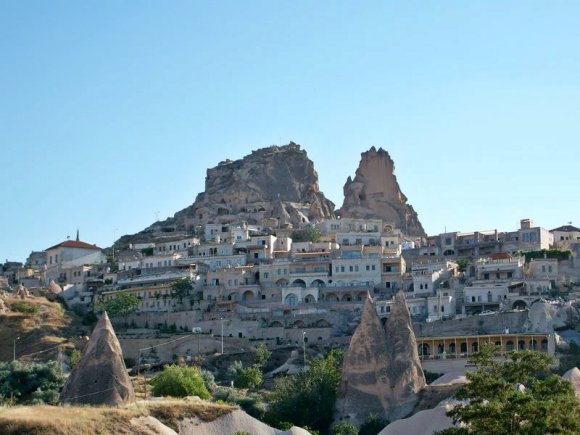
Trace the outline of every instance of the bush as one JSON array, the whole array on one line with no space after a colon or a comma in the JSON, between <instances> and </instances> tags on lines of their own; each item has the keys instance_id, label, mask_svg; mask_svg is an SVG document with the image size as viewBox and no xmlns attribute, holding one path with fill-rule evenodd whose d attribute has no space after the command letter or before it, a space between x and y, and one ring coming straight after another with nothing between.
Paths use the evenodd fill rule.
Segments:
<instances>
[{"instance_id":1,"label":"bush","mask_svg":"<svg viewBox=\"0 0 580 435\"><path fill-rule=\"evenodd\" d=\"M271 357L272 353L272 352L268 350L264 343L260 343L260 345L258 345L256 349L255 360L255 365L259 367L263 367Z\"/></svg>"},{"instance_id":2,"label":"bush","mask_svg":"<svg viewBox=\"0 0 580 435\"><path fill-rule=\"evenodd\" d=\"M357 427L350 423L346 422L342 422L335 426L332 433L334 435L358 435L359 431Z\"/></svg>"},{"instance_id":3,"label":"bush","mask_svg":"<svg viewBox=\"0 0 580 435\"><path fill-rule=\"evenodd\" d=\"M276 379L275 387L270 397L270 406L267 416L268 424L276 426L283 422L290 422L297 426L303 427L308 426L322 433L327 433L332 420L332 416L336 400L338 388L341 379L342 353L339 349L334 349L322 360L316 360L310 361L310 369L295 376L284 377Z\"/></svg>"},{"instance_id":4,"label":"bush","mask_svg":"<svg viewBox=\"0 0 580 435\"><path fill-rule=\"evenodd\" d=\"M239 372L234 380L235 387L240 388L256 388L262 385L263 381L263 375L260 369L256 367L249 367L243 369Z\"/></svg>"},{"instance_id":5,"label":"bush","mask_svg":"<svg viewBox=\"0 0 580 435\"><path fill-rule=\"evenodd\" d=\"M204 381L205 386L209 392L214 392L217 387L213 373L207 370L202 369L201 372L202 377Z\"/></svg>"},{"instance_id":6,"label":"bush","mask_svg":"<svg viewBox=\"0 0 580 435\"><path fill-rule=\"evenodd\" d=\"M164 396L183 397L196 395L203 399L210 399L211 397L205 385L204 380L200 371L197 367L180 367L176 365L168 365L164 367L163 372L154 377L150 382L152 386L152 391L155 396Z\"/></svg>"},{"instance_id":7,"label":"bush","mask_svg":"<svg viewBox=\"0 0 580 435\"><path fill-rule=\"evenodd\" d=\"M241 361L235 361L227 368L227 375L229 379L234 381L234 386L237 388L256 388L263 384L263 376L261 370L257 367L253 367L243 368Z\"/></svg>"},{"instance_id":8,"label":"bush","mask_svg":"<svg viewBox=\"0 0 580 435\"><path fill-rule=\"evenodd\" d=\"M14 311L15 311L27 314L36 314L40 311L39 310L38 306L24 301L16 301L11 304L10 308Z\"/></svg>"},{"instance_id":9,"label":"bush","mask_svg":"<svg viewBox=\"0 0 580 435\"><path fill-rule=\"evenodd\" d=\"M73 349L73 350L70 357L69 365L71 370L74 369L80 360L82 355L80 350L78 349Z\"/></svg>"},{"instance_id":10,"label":"bush","mask_svg":"<svg viewBox=\"0 0 580 435\"><path fill-rule=\"evenodd\" d=\"M228 388L221 388L216 391L214 398L216 401L220 401L238 406L248 414L251 416L260 420L264 417L266 410L265 404L261 395L256 393L246 394L242 391Z\"/></svg>"},{"instance_id":11,"label":"bush","mask_svg":"<svg viewBox=\"0 0 580 435\"><path fill-rule=\"evenodd\" d=\"M389 421L378 416L377 414L372 413L367 416L366 421L362 424L359 431L359 435L376 435L386 427L389 423Z\"/></svg>"},{"instance_id":12,"label":"bush","mask_svg":"<svg viewBox=\"0 0 580 435\"><path fill-rule=\"evenodd\" d=\"M55 361L51 361L47 363L23 363L18 361L14 361L9 363L5 362L0 363L0 402L6 402L12 397L12 403L29 404L38 404L42 403L51 404L55 404L58 402L59 394L65 380L65 376L61 369L60 365Z\"/></svg>"}]
</instances>

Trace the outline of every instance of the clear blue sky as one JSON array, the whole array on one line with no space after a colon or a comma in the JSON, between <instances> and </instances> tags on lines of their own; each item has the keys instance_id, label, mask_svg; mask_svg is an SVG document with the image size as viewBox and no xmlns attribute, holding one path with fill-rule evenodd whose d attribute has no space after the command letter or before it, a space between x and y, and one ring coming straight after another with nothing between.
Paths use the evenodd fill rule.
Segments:
<instances>
[{"instance_id":1,"label":"clear blue sky","mask_svg":"<svg viewBox=\"0 0 580 435\"><path fill-rule=\"evenodd\" d=\"M388 150L396 163L398 180L429 234L451 230L517 229L520 218L533 218L538 225L550 229L570 221L580 225L578 179L580 146L580 2L576 1L219 1L4 1L0 2L0 260L24 261L31 250L42 250L80 232L82 240L105 247L122 234L133 233L190 205L204 186L205 171L225 158L238 159L257 148L294 141L305 147L318 172L321 190L340 207L345 178L354 174L362 152L374 145Z\"/></svg>"}]
</instances>

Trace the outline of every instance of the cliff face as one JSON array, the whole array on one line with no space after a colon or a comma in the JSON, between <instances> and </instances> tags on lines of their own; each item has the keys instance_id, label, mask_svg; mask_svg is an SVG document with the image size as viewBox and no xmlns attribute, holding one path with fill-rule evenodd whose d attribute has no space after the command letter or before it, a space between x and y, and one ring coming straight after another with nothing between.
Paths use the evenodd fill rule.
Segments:
<instances>
[{"instance_id":1,"label":"cliff face","mask_svg":"<svg viewBox=\"0 0 580 435\"><path fill-rule=\"evenodd\" d=\"M425 232L414 209L407 202L406 196L402 193L394 172L394 162L386 151L381 148L377 151L374 146L370 150L361 154L361 160L354 179L348 178L344 186L344 202L338 214L343 217L366 218L380 218L387 222L392 222L405 233L412 236L426 236Z\"/></svg>"},{"instance_id":2,"label":"cliff face","mask_svg":"<svg viewBox=\"0 0 580 435\"><path fill-rule=\"evenodd\" d=\"M425 386L425 378L419 360L416 341L404 296L401 292L395 298L391 313L383 328L370 295L366 300L360 323L352 338L345 356L340 394L337 404L337 417L334 422L347 421L360 427L371 412L391 420L404 417L411 413L418 400L418 394Z\"/></svg>"},{"instance_id":3,"label":"cliff face","mask_svg":"<svg viewBox=\"0 0 580 435\"><path fill-rule=\"evenodd\" d=\"M205 181L205 190L198 195L193 205L177 213L170 221L162 224L173 224L176 230L186 230L192 226L201 224L246 221L251 224L262 224L266 219L276 220L281 227L295 227L318 219L333 217L334 206L319 189L318 176L313 163L299 145L292 143L285 146L273 146L255 151L240 160L233 161L227 160L208 170Z\"/></svg>"}]
</instances>

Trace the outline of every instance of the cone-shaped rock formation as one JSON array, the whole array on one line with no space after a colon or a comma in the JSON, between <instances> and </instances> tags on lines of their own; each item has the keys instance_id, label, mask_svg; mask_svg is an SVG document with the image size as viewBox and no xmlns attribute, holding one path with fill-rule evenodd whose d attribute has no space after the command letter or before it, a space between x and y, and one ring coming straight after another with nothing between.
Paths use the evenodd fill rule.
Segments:
<instances>
[{"instance_id":1,"label":"cone-shaped rock formation","mask_svg":"<svg viewBox=\"0 0 580 435\"><path fill-rule=\"evenodd\" d=\"M403 417L411 412L418 399L417 394L425 385L425 379L420 363L410 317L405 302L405 296L401 293L395 297L395 302L384 328L377 314L373 300L369 294L364 306L360 324L352 337L344 362L341 388L337 405L337 421L346 421L359 426L365 421L369 414L373 413L392 420Z\"/></svg>"},{"instance_id":2,"label":"cone-shaped rock formation","mask_svg":"<svg viewBox=\"0 0 580 435\"><path fill-rule=\"evenodd\" d=\"M377 151L374 146L370 150L361 154L361 160L354 179L348 178L344 186L344 202L338 213L343 217L364 218L379 218L392 223L406 234L413 236L426 236L425 232L413 207L408 204L406 196L402 193L394 172L394 162L386 151L381 148Z\"/></svg>"},{"instance_id":3,"label":"cone-shaped rock formation","mask_svg":"<svg viewBox=\"0 0 580 435\"><path fill-rule=\"evenodd\" d=\"M417 393L425 387L426 382L419 358L417 344L409 311L406 305L404 293L400 290L395 296L394 303L385 325L387 344L389 351L389 366L387 372L389 379L390 392L389 399L390 407L389 412L390 420L403 417L410 413L418 400Z\"/></svg>"},{"instance_id":4,"label":"cone-shaped rock formation","mask_svg":"<svg viewBox=\"0 0 580 435\"><path fill-rule=\"evenodd\" d=\"M98 322L84 350L82 357L71 373L64 386L59 401L64 404L84 404L118 406L135 402L135 393L124 363L122 350L111 323L105 311Z\"/></svg>"}]
</instances>

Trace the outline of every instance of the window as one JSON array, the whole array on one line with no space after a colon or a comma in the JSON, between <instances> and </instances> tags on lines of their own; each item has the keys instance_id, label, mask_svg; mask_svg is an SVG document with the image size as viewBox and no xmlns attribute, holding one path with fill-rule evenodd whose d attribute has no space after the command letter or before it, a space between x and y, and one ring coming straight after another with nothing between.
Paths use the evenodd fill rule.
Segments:
<instances>
[{"instance_id":1,"label":"window","mask_svg":"<svg viewBox=\"0 0 580 435\"><path fill-rule=\"evenodd\" d=\"M373 266L372 264L371 269L372 270L374 271L376 269L374 264Z\"/></svg>"}]
</instances>

